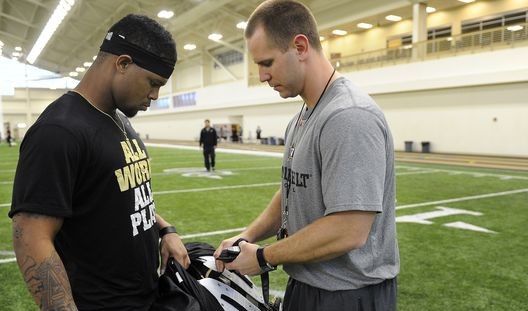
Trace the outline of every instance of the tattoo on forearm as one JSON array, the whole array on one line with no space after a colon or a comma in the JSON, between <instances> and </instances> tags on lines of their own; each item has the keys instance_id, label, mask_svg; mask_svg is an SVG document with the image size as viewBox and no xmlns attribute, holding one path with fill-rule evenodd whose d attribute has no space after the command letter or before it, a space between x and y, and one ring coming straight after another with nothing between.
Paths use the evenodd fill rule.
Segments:
<instances>
[{"instance_id":1,"label":"tattoo on forearm","mask_svg":"<svg viewBox=\"0 0 528 311\"><path fill-rule=\"evenodd\" d=\"M13 239L16 240L22 239L23 235L23 228L19 225L17 221L17 216L13 217Z\"/></svg>"},{"instance_id":2,"label":"tattoo on forearm","mask_svg":"<svg viewBox=\"0 0 528 311\"><path fill-rule=\"evenodd\" d=\"M75 303L74 303L68 278L60 257L55 251L51 256L45 259L38 264L33 257L27 256L20 267L29 290L42 310L64 311L77 310Z\"/></svg>"}]
</instances>

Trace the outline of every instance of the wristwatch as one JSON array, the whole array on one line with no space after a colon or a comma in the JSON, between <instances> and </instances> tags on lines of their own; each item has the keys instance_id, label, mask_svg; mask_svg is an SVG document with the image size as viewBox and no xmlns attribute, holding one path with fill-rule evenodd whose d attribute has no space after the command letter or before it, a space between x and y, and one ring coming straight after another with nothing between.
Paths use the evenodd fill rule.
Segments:
<instances>
[{"instance_id":1,"label":"wristwatch","mask_svg":"<svg viewBox=\"0 0 528 311\"><path fill-rule=\"evenodd\" d=\"M265 246L262 246L258 248L256 252L256 256L262 273L266 273L267 272L276 270L276 266L274 266L267 262L264 256L264 250Z\"/></svg>"}]
</instances>

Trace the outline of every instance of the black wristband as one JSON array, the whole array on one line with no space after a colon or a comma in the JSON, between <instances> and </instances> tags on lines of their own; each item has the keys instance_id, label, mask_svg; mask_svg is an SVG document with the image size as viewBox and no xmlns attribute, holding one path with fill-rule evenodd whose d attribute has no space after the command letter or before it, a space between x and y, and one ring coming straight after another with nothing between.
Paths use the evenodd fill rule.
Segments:
<instances>
[{"instance_id":1,"label":"black wristband","mask_svg":"<svg viewBox=\"0 0 528 311\"><path fill-rule=\"evenodd\" d=\"M159 230L159 238L163 238L166 234L173 233L177 233L176 228L173 226L168 226Z\"/></svg>"}]
</instances>

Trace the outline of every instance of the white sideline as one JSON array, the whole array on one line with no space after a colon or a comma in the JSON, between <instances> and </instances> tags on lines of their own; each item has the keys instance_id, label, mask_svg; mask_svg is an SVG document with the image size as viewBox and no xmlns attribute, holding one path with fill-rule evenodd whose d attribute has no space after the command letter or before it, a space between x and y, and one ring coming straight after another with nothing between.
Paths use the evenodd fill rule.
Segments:
<instances>
[{"instance_id":1,"label":"white sideline","mask_svg":"<svg viewBox=\"0 0 528 311\"><path fill-rule=\"evenodd\" d=\"M214 151L218 152L234 154L244 154L248 155L267 156L281 158L283 157L283 154L278 152L256 151L248 150L228 149L222 148L218 148ZM145 146L159 147L176 149L193 150L201 150L199 147L189 146L176 145L164 144L146 143Z\"/></svg>"}]
</instances>

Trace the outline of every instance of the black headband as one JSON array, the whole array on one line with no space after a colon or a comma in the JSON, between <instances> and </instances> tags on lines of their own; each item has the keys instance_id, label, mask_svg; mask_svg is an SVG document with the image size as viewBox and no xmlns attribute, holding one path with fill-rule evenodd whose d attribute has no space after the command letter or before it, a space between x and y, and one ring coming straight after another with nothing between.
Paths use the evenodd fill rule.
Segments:
<instances>
[{"instance_id":1,"label":"black headband","mask_svg":"<svg viewBox=\"0 0 528 311\"><path fill-rule=\"evenodd\" d=\"M123 36L109 32L103 41L100 50L106 52L116 55L130 55L134 62L139 66L145 69L161 76L167 79L170 77L174 69L175 61L169 61L132 43L128 42Z\"/></svg>"}]
</instances>

